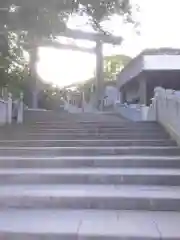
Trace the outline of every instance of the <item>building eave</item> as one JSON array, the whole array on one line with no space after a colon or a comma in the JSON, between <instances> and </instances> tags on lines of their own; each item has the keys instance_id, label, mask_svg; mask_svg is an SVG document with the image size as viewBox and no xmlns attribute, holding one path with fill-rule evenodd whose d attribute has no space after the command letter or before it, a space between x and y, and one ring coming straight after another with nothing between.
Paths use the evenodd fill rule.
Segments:
<instances>
[{"instance_id":1,"label":"building eave","mask_svg":"<svg viewBox=\"0 0 180 240\"><path fill-rule=\"evenodd\" d=\"M118 74L117 79L117 84L118 88L122 87L127 83L145 71L168 71L179 70L180 72L180 55L167 55L159 54L157 55L139 55L135 58Z\"/></svg>"}]
</instances>

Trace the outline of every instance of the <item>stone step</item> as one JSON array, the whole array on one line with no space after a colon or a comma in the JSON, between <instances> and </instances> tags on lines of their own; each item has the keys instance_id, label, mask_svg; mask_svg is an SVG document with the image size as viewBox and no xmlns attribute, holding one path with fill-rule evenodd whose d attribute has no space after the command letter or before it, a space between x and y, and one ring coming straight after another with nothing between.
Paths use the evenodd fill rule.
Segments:
<instances>
[{"instance_id":1,"label":"stone step","mask_svg":"<svg viewBox=\"0 0 180 240\"><path fill-rule=\"evenodd\" d=\"M163 127L159 126L158 125L153 127L154 126L137 126L129 125L131 126L111 125L113 126L105 125L100 125L100 124L96 126L97 125L85 125L79 124L77 125L69 123L65 123L67 124L52 125L54 124L38 125L39 124L31 125L27 125L19 126L19 129L29 128L36 129L48 129L46 128L53 129L72 129L76 130L81 129L93 129L110 130L143 130L141 131L146 130L164 130ZM7 128L10 129L10 127Z\"/></svg>"},{"instance_id":2,"label":"stone step","mask_svg":"<svg viewBox=\"0 0 180 240\"><path fill-rule=\"evenodd\" d=\"M71 131L75 133L88 131L90 133L98 132L101 133L114 133L118 132L121 133L136 132L156 132L161 133L165 132L165 130L160 128L152 128L144 129L146 128L140 129L135 127L133 128L116 128L90 127L82 127L84 126L78 127L74 127L70 125L66 126L52 127L51 126L39 127L28 127L13 129L11 130L9 129L9 132L17 132L22 130L23 131L32 131L32 132L36 131L43 132L43 131L52 132L56 131L61 132L67 132ZM8 131L4 129L4 131Z\"/></svg>"},{"instance_id":3,"label":"stone step","mask_svg":"<svg viewBox=\"0 0 180 240\"><path fill-rule=\"evenodd\" d=\"M24 131L32 133L51 133L70 134L68 133L75 134L116 134L114 135L121 134L140 134L145 134L149 131L151 136L152 133L153 134L157 135L158 134L164 134L168 135L161 129L152 129L148 130L144 129L140 132L139 129L110 129L86 128L81 128L77 129L73 128L68 127L70 128L36 128L24 129ZM17 130L14 130L14 133L18 133L19 132L18 128Z\"/></svg>"},{"instance_id":4,"label":"stone step","mask_svg":"<svg viewBox=\"0 0 180 240\"><path fill-rule=\"evenodd\" d=\"M52 140L56 139L59 140L77 140L81 141L88 140L94 141L93 140L116 140L128 140L133 142L135 140L145 141L152 140L170 140L169 137L165 137L157 136L156 137L152 136L132 136L134 135L128 136L94 136L84 135L79 136L71 135L65 135L65 136L61 134L39 134L33 133L35 134L20 134L4 135L0 134L0 141L6 140L4 141L15 140L22 140L20 141L27 140L36 140L40 141L45 139Z\"/></svg>"},{"instance_id":5,"label":"stone step","mask_svg":"<svg viewBox=\"0 0 180 240\"><path fill-rule=\"evenodd\" d=\"M114 134L98 134L100 133L95 134L91 134L87 133L83 134L82 133L76 134L66 133L61 134L56 132L39 132L41 133L36 132L32 133L26 132L20 132L17 134L1 134L0 136L0 140L7 140L11 139L18 140L28 139L32 140L41 139L56 139L56 138L60 140L79 140L84 139L88 140L105 139L118 139L122 140L125 139L132 140L132 142L135 138L137 140L160 139L169 139L169 138L168 134L162 133L163 134L153 133L149 134L147 133L143 134L139 133L130 134L132 133L124 134L118 134L120 133Z\"/></svg>"},{"instance_id":6,"label":"stone step","mask_svg":"<svg viewBox=\"0 0 180 240\"><path fill-rule=\"evenodd\" d=\"M142 122L124 121L86 121L82 121L77 119L73 119L72 116L70 119L64 118L66 119L60 119L57 121L52 120L50 121L39 121L27 122L29 123L24 122L24 125L31 126L36 126L36 125L41 126L54 125L52 126L68 125L66 124L77 126L96 126L94 125L103 126L113 127L115 126L126 127L130 126L130 127L134 126L141 127L162 127L159 123L155 122Z\"/></svg>"},{"instance_id":7,"label":"stone step","mask_svg":"<svg viewBox=\"0 0 180 240\"><path fill-rule=\"evenodd\" d=\"M148 121L146 122L142 121L138 122L126 121L120 121L120 119L118 118L110 118L112 119L105 117L103 114L102 118L98 119L99 118L94 119L90 119L88 116L88 119L82 119L76 114L70 114L69 117L65 116L66 117L55 118L57 119L50 122L51 123L56 124L66 122L68 122L66 121L80 123L89 124L100 123L113 124L115 123L123 125L129 124L129 126L132 122L135 125L160 125L157 122L153 121ZM42 124L47 122L42 120L41 120L34 123L38 124Z\"/></svg>"},{"instance_id":8,"label":"stone step","mask_svg":"<svg viewBox=\"0 0 180 240\"><path fill-rule=\"evenodd\" d=\"M62 240L78 239L91 240L100 240L104 239L113 240L153 240L168 239L175 240L179 239L180 233L179 222L180 224L180 213L168 212L129 211L122 211L78 210L40 210L25 209L25 210L12 209L0 211L0 233L1 239L16 240Z\"/></svg>"},{"instance_id":9,"label":"stone step","mask_svg":"<svg viewBox=\"0 0 180 240\"><path fill-rule=\"evenodd\" d=\"M67 119L63 120L61 119L58 121L51 121L47 122L43 121L37 121L34 123L32 124L37 125L49 125L47 124L55 125L59 125L68 123L71 124L80 124L88 126L89 125L93 125L110 126L135 126L146 127L153 126L151 127L162 126L156 122L141 122L123 121L124 122L119 121L119 119L116 121L110 121L108 118L108 121L103 121L102 120L102 119L99 121L85 121L77 119L73 119L72 115L70 119L65 118ZM105 118L103 119L104 120Z\"/></svg>"},{"instance_id":10,"label":"stone step","mask_svg":"<svg viewBox=\"0 0 180 240\"><path fill-rule=\"evenodd\" d=\"M123 168L119 169L111 168L100 168L85 168L77 169L73 168L55 169L30 169L26 168L16 169L0 169L0 184L88 184L100 184L105 185L109 184L116 185L124 184L139 185L159 185L178 186L180 181L180 169L159 169L153 168L149 169L145 168Z\"/></svg>"},{"instance_id":11,"label":"stone step","mask_svg":"<svg viewBox=\"0 0 180 240\"><path fill-rule=\"evenodd\" d=\"M138 186L122 185L117 186L111 185L76 185L8 185L0 186L0 208L3 209L13 208L44 209L44 208L51 209L57 208L62 209L87 209L120 210L136 210L159 211L180 211L180 187L150 186L144 186L136 185Z\"/></svg>"},{"instance_id":12,"label":"stone step","mask_svg":"<svg viewBox=\"0 0 180 240\"><path fill-rule=\"evenodd\" d=\"M139 131L138 129L130 130L129 129L125 130L114 130L116 131L108 130L108 131L101 129L78 129L73 131L71 128L67 129L60 129L62 128L56 129L45 128L43 129L30 128L27 128L23 129L18 129L13 131L9 131L9 132L10 135L10 133L17 134L21 133L26 134L53 134L58 135L56 134L67 135L71 135L73 134L78 136L79 135L89 135L94 136L99 135L106 136L110 136L114 135L115 136L120 135L124 136L125 135L135 135L139 136L143 135L154 136L160 135L161 136L168 136L168 134L164 131L160 129L156 130L143 130ZM5 130L0 132L3 134L7 134L8 132L8 131Z\"/></svg>"},{"instance_id":13,"label":"stone step","mask_svg":"<svg viewBox=\"0 0 180 240\"><path fill-rule=\"evenodd\" d=\"M87 156L108 155L136 155L155 156L159 155L164 156L180 156L180 148L176 146L137 146L109 146L111 147L105 146L106 147L98 146L94 147L94 146L90 147L86 146L82 147L6 147L2 146L4 147L0 147L0 155L3 156L70 156L68 155L75 156Z\"/></svg>"},{"instance_id":14,"label":"stone step","mask_svg":"<svg viewBox=\"0 0 180 240\"><path fill-rule=\"evenodd\" d=\"M153 139L145 140L147 139L142 140L138 140L136 139L132 140L124 139L126 140L118 139L110 139L112 140L105 139L97 140L99 139L91 140L92 139L86 140L88 139L80 140L71 140L45 139L40 140L42 141L36 140L29 140L26 139L22 140L0 140L0 146L11 147L9 146L16 147L14 146L21 147L27 147L25 146L34 147L49 146L49 147L53 146L54 147L61 147L74 146L78 147L85 146L176 146L176 142L170 139Z\"/></svg>"},{"instance_id":15,"label":"stone step","mask_svg":"<svg viewBox=\"0 0 180 240\"><path fill-rule=\"evenodd\" d=\"M72 132L74 131L64 131L58 130L54 131L42 130L29 130L25 131L20 131L8 133L6 132L1 132L0 140L4 140L3 138L4 136L6 140L8 136L11 141L11 137L21 136L25 138L31 137L42 136L46 139L52 138L54 135L54 139L56 139L59 135L62 139L63 136L65 139L73 136L75 139L81 137L88 140L89 139L95 139L97 138L108 139L108 138L117 140L118 139L122 140L123 138L131 140L136 139L143 138L154 139L170 139L170 137L167 133L158 131L151 131L148 135L148 131L143 132L135 131L129 132L131 131L125 132L121 132L117 131L113 133L114 132L99 132L99 130L95 131L95 130L91 131L87 130L78 131Z\"/></svg>"},{"instance_id":16,"label":"stone step","mask_svg":"<svg viewBox=\"0 0 180 240\"><path fill-rule=\"evenodd\" d=\"M70 121L66 120L66 121L53 122L51 121L43 123L39 122L35 123L28 123L27 125L25 122L23 126L40 127L45 127L49 126L54 127L66 126L70 126L79 127L79 126L84 127L90 127L113 128L134 128L145 129L152 128L152 129L156 128L163 129L163 127L159 124L155 123L151 124L141 123L142 124L131 122L126 123L128 122L123 123L119 122L97 122L89 123L74 121Z\"/></svg>"},{"instance_id":17,"label":"stone step","mask_svg":"<svg viewBox=\"0 0 180 240\"><path fill-rule=\"evenodd\" d=\"M92 129L111 130L119 129L120 130L134 130L138 129L139 131L152 130L164 130L163 127L156 125L158 126L140 126L128 125L130 126L123 125L125 126L119 125L103 125L99 124L95 125L91 125L75 124L67 123L65 124L55 124L57 125L51 124L40 125L36 124L32 125L25 125L17 127L20 129L26 128L39 129L44 129L48 128L55 129ZM6 128L8 129L12 128L10 127Z\"/></svg>"},{"instance_id":18,"label":"stone step","mask_svg":"<svg viewBox=\"0 0 180 240\"><path fill-rule=\"evenodd\" d=\"M130 156L126 155L126 156L120 155L122 156L75 156L53 157L21 157L23 156L15 157L6 157L0 156L0 169L12 168L16 169L17 168L32 168L30 169L39 168L43 169L50 168L48 169L55 168L61 168L59 169L68 168L85 168L89 167L100 168L157 168L155 169L162 168L171 168L180 169L180 156L136 156L134 155Z\"/></svg>"}]
</instances>

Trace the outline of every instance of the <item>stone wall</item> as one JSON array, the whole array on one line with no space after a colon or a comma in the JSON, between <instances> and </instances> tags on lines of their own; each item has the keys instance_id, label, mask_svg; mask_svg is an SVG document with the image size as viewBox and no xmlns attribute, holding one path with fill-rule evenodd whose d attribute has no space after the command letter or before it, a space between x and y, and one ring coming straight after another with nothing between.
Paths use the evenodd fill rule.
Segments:
<instances>
[{"instance_id":1,"label":"stone wall","mask_svg":"<svg viewBox=\"0 0 180 240\"><path fill-rule=\"evenodd\" d=\"M155 97L154 97L152 105L150 107L148 117L149 120L154 117L161 125L163 125L172 137L174 139L180 144L180 99L179 92L169 89L166 90L158 86L155 90Z\"/></svg>"}]
</instances>

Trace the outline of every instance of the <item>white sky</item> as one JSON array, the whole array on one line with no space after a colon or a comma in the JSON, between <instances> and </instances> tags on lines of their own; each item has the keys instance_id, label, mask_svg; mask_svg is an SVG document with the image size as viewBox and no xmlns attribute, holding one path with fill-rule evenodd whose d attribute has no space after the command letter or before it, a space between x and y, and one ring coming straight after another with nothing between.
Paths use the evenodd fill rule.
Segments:
<instances>
[{"instance_id":1,"label":"white sky","mask_svg":"<svg viewBox=\"0 0 180 240\"><path fill-rule=\"evenodd\" d=\"M136 55L145 48L166 47L173 47L180 48L180 16L179 12L180 6L180 0L173 0L169 1L165 0L132 0L133 3L139 3L140 9L140 13L138 17L140 21L141 35L137 36L134 29L129 26L123 26L119 18L113 19L111 26L116 34L122 33L120 34L124 36L124 41L122 45L117 47L106 47L104 51L104 55L117 54L124 54L132 56ZM61 86L68 85L72 83L86 80L93 76L95 65L95 56L91 54L66 50L60 50L49 48L40 48L40 59L37 67L38 73L44 81L52 83Z\"/></svg>"}]
</instances>

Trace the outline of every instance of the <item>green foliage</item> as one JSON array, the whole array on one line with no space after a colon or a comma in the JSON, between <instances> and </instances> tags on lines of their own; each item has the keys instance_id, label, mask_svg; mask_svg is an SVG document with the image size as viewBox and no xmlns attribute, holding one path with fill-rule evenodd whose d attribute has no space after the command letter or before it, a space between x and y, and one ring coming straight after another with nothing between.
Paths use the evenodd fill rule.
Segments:
<instances>
[{"instance_id":1,"label":"green foliage","mask_svg":"<svg viewBox=\"0 0 180 240\"><path fill-rule=\"evenodd\" d=\"M27 63L25 59L23 54L23 50L18 44L18 35L12 32L8 32L9 51L9 55L7 58L1 57L0 58L0 64L3 68L0 69L0 87L7 87L9 91L13 93L15 96L19 94L23 90L24 86L24 80L28 74L26 66L27 66Z\"/></svg>"},{"instance_id":2,"label":"green foliage","mask_svg":"<svg viewBox=\"0 0 180 240\"><path fill-rule=\"evenodd\" d=\"M111 82L116 80L116 76L120 70L121 71L131 60L132 59L128 56L124 55L116 55L112 56L106 56L104 59L104 85L109 84L108 82L111 81ZM89 102L92 88L93 85L95 84L96 78L94 77L85 82L86 83L73 84L70 86L68 87L76 87L78 91L83 91L84 93L86 102Z\"/></svg>"},{"instance_id":3,"label":"green foliage","mask_svg":"<svg viewBox=\"0 0 180 240\"><path fill-rule=\"evenodd\" d=\"M123 55L116 55L112 56L108 56L104 58L104 75L105 81L108 81L115 80L115 78L119 71L120 71L130 62L131 58L129 56Z\"/></svg>"},{"instance_id":4,"label":"green foliage","mask_svg":"<svg viewBox=\"0 0 180 240\"><path fill-rule=\"evenodd\" d=\"M131 61L131 57L124 55L115 55L111 56L108 56L104 57L104 79L105 83L109 81L111 81L115 80L115 76ZM94 84L96 80L95 77L88 80L84 83L76 83L69 86L66 88L70 88L75 87L77 90L82 91L90 92L92 87L92 84Z\"/></svg>"}]
</instances>

